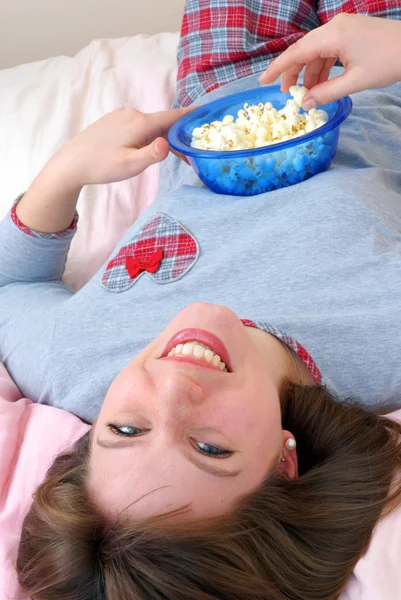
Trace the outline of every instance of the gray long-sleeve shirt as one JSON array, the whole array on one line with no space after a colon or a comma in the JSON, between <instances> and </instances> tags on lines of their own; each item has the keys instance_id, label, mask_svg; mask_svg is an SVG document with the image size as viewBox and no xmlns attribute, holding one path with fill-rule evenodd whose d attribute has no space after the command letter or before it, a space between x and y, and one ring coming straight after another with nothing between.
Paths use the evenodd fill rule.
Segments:
<instances>
[{"instance_id":1,"label":"gray long-sleeve shirt","mask_svg":"<svg viewBox=\"0 0 401 600\"><path fill-rule=\"evenodd\" d=\"M401 407L401 83L386 90L366 92L354 96L354 111L342 128L337 156L330 170L296 186L252 197L218 196L200 185L193 171L172 155L163 166L159 195L124 237L109 260L83 289L75 293L60 281L73 231L62 237L28 236L8 216L0 225L0 357L24 395L36 401L64 408L91 422L96 418L109 385L121 369L163 329L184 306L199 300L228 306L242 318L269 323L301 344L313 358L328 388L339 395L354 396L371 406ZM141 252L153 237L165 238L163 265L155 274L144 272L131 279L126 257ZM254 76L211 93L201 101L258 85Z\"/></svg>"}]
</instances>

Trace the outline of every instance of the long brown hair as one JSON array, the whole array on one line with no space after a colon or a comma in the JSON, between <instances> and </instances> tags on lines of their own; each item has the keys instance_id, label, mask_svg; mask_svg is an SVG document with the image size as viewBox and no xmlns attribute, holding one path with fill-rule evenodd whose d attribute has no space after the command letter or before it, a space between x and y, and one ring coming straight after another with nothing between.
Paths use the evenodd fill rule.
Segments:
<instances>
[{"instance_id":1,"label":"long brown hair","mask_svg":"<svg viewBox=\"0 0 401 600\"><path fill-rule=\"evenodd\" d=\"M57 457L34 497L34 501L24 523L17 563L19 581L33 600L333 600L338 598L357 562L368 547L374 526L380 517L401 501L401 489L393 485L395 472L401 467L400 424L367 411L354 403L336 400L325 388L299 386L287 383L282 392L282 425L294 434L298 443L299 477L293 482L276 472L271 473L256 491L239 499L235 508L224 516L181 524L169 516L179 516L187 507L140 521L109 522L92 504L86 487L91 438L87 433L70 452Z\"/></svg>"}]
</instances>

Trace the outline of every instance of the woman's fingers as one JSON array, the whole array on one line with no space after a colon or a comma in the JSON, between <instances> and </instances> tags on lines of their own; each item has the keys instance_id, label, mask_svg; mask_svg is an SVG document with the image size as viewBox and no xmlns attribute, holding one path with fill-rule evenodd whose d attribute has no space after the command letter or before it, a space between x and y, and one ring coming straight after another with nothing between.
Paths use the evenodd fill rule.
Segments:
<instances>
[{"instance_id":1,"label":"woman's fingers","mask_svg":"<svg viewBox=\"0 0 401 600\"><path fill-rule=\"evenodd\" d=\"M262 83L270 83L278 79L282 74L282 90L287 93L290 86L297 84L299 74L306 65L304 80L304 85L310 89L319 83L326 80L329 76L330 69L335 63L338 57L337 50L334 50L332 28L325 25L310 32L291 46L271 63L265 73L263 73L259 79Z\"/></svg>"},{"instance_id":2,"label":"woman's fingers","mask_svg":"<svg viewBox=\"0 0 401 600\"><path fill-rule=\"evenodd\" d=\"M125 179L137 176L150 166L163 161L168 156L169 150L169 146L166 140L159 136L158 138L148 145L138 149L136 148L127 150L126 157L126 165L124 169L127 172L120 178Z\"/></svg>"},{"instance_id":3,"label":"woman's fingers","mask_svg":"<svg viewBox=\"0 0 401 600\"><path fill-rule=\"evenodd\" d=\"M163 137L159 137L148 145L142 148L136 149L129 149L127 154L128 166L128 174L123 178L133 177L138 175L151 165L161 162L166 159L170 151L171 151L188 164L189 163L186 157L176 152L170 148L168 143Z\"/></svg>"},{"instance_id":4,"label":"woman's fingers","mask_svg":"<svg viewBox=\"0 0 401 600\"><path fill-rule=\"evenodd\" d=\"M153 113L143 113L136 110L132 110L131 126L132 138L132 146L139 148L143 148L149 145L159 137L167 138L168 131L177 120L192 111L195 107L190 107L166 110Z\"/></svg>"},{"instance_id":5,"label":"woman's fingers","mask_svg":"<svg viewBox=\"0 0 401 600\"><path fill-rule=\"evenodd\" d=\"M288 91L288 88L296 82L299 74L303 68L305 63L293 60L287 61L287 57L284 56L290 49L290 48L269 64L268 69L259 77L259 81L264 84L272 83L278 79L283 74L282 82L283 81L282 87L284 91ZM280 61L283 56L286 60L284 61Z\"/></svg>"},{"instance_id":6,"label":"woman's fingers","mask_svg":"<svg viewBox=\"0 0 401 600\"><path fill-rule=\"evenodd\" d=\"M272 62L267 70L260 78L261 83L271 83L283 74L283 87L285 92L293 81L295 76L306 65L304 84L311 90L304 98L303 106L307 111L311 106L308 100L314 99L315 104L325 104L352 93L371 88L385 87L401 79L401 63L399 59L401 51L401 22L377 17L340 13L327 23L308 33ZM345 68L345 73L337 78L327 81L330 69L339 57Z\"/></svg>"},{"instance_id":7,"label":"woman's fingers","mask_svg":"<svg viewBox=\"0 0 401 600\"><path fill-rule=\"evenodd\" d=\"M146 142L142 145L149 145L156 137L163 137L167 139L168 131L177 120L195 109L197 107L193 106L189 107L174 109L152 113L144 114L145 120L145 125L146 129L143 133L142 141Z\"/></svg>"},{"instance_id":8,"label":"woman's fingers","mask_svg":"<svg viewBox=\"0 0 401 600\"><path fill-rule=\"evenodd\" d=\"M317 105L329 103L336 99L348 93L347 77L341 76L334 79L334 84L328 81L331 69L337 59L337 51L333 50L331 37L325 25L309 33L293 45L271 63L267 70L260 78L261 83L270 83L282 75L282 90L287 93L290 87L296 84L299 74L306 65L303 83L309 90L303 101L303 107L307 110ZM345 88L347 92L343 94Z\"/></svg>"},{"instance_id":9,"label":"woman's fingers","mask_svg":"<svg viewBox=\"0 0 401 600\"><path fill-rule=\"evenodd\" d=\"M311 62L306 65L306 67L303 79L303 85L310 90L310 94L308 93L305 99L312 97L314 93L313 89L317 84L326 82L329 78L331 69L335 63L337 59L335 58L318 58Z\"/></svg>"},{"instance_id":10,"label":"woman's fingers","mask_svg":"<svg viewBox=\"0 0 401 600\"><path fill-rule=\"evenodd\" d=\"M281 88L283 92L288 93L291 86L296 85L298 80L299 74L304 66L297 64L290 69L284 72L282 78Z\"/></svg>"},{"instance_id":11,"label":"woman's fingers","mask_svg":"<svg viewBox=\"0 0 401 600\"><path fill-rule=\"evenodd\" d=\"M321 57L321 46L320 35L315 35L320 33L320 28L312 31L292 45L284 52L274 60L270 64L267 70L263 73L259 79L263 83L270 83L278 79L280 75L288 73L292 75L300 72L305 65Z\"/></svg>"},{"instance_id":12,"label":"woman's fingers","mask_svg":"<svg viewBox=\"0 0 401 600\"><path fill-rule=\"evenodd\" d=\"M303 107L306 111L316 106L328 104L355 91L360 91L356 88L355 81L355 77L351 69L341 75L327 81L318 84L311 89L305 96L303 100Z\"/></svg>"},{"instance_id":13,"label":"woman's fingers","mask_svg":"<svg viewBox=\"0 0 401 600\"><path fill-rule=\"evenodd\" d=\"M304 98L304 103L309 100L314 99L317 105L328 103L324 100L330 97L334 94L336 99L341 96L336 95L336 88L341 89L342 81L332 86L316 88L318 85L327 82L332 67L338 58L334 57L327 58L319 57L307 63L303 81L303 85L310 90ZM299 75L305 64L298 63L294 63L288 70L283 73L281 89L286 93L289 91L289 88L297 83ZM269 74L268 80L275 76Z\"/></svg>"},{"instance_id":14,"label":"woman's fingers","mask_svg":"<svg viewBox=\"0 0 401 600\"><path fill-rule=\"evenodd\" d=\"M321 71L319 79L317 83L322 83L328 80L330 75L331 70L337 61L337 58L326 58L323 66Z\"/></svg>"},{"instance_id":15,"label":"woman's fingers","mask_svg":"<svg viewBox=\"0 0 401 600\"><path fill-rule=\"evenodd\" d=\"M319 57L312 61L307 64L306 67L303 80L303 85L309 89L318 84L319 83L326 59Z\"/></svg>"}]
</instances>

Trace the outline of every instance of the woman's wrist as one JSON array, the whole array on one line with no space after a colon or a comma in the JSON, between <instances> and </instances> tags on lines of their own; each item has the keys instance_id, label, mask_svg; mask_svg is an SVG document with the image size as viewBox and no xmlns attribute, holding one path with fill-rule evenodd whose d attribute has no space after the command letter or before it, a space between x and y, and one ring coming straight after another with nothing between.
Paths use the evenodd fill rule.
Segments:
<instances>
[{"instance_id":1,"label":"woman's wrist","mask_svg":"<svg viewBox=\"0 0 401 600\"><path fill-rule=\"evenodd\" d=\"M74 169L74 158L61 150L51 159L31 185L16 208L16 214L19 220L27 227L40 233L55 233L63 231L69 228L75 216L76 206L83 185L79 171Z\"/></svg>"}]
</instances>

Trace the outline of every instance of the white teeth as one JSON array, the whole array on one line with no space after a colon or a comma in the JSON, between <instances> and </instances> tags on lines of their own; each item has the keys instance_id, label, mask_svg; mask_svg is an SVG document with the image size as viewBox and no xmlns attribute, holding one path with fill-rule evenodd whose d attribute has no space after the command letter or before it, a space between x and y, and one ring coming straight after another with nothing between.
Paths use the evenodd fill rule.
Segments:
<instances>
[{"instance_id":1,"label":"white teeth","mask_svg":"<svg viewBox=\"0 0 401 600\"><path fill-rule=\"evenodd\" d=\"M181 351L182 354L185 355L189 355L193 353L194 344L192 342L188 342L186 343L185 343Z\"/></svg>"},{"instance_id":2,"label":"white teeth","mask_svg":"<svg viewBox=\"0 0 401 600\"><path fill-rule=\"evenodd\" d=\"M205 352L205 358L208 363L212 363L214 354L210 349L207 349Z\"/></svg>"},{"instance_id":3,"label":"white teeth","mask_svg":"<svg viewBox=\"0 0 401 600\"><path fill-rule=\"evenodd\" d=\"M199 359L204 357L205 351L205 349L201 346L198 344L194 346L193 352L194 356Z\"/></svg>"},{"instance_id":4,"label":"white teeth","mask_svg":"<svg viewBox=\"0 0 401 600\"><path fill-rule=\"evenodd\" d=\"M225 364L221 359L219 355L215 354L208 346L200 342L195 341L191 341L184 344L179 344L168 353L168 356L173 356L180 355L187 356L192 355L199 360L203 360L208 363L224 371L228 371L228 370Z\"/></svg>"},{"instance_id":5,"label":"white teeth","mask_svg":"<svg viewBox=\"0 0 401 600\"><path fill-rule=\"evenodd\" d=\"M213 358L213 364L215 367L219 367L220 363L220 359L221 360L219 355L215 354Z\"/></svg>"}]
</instances>

